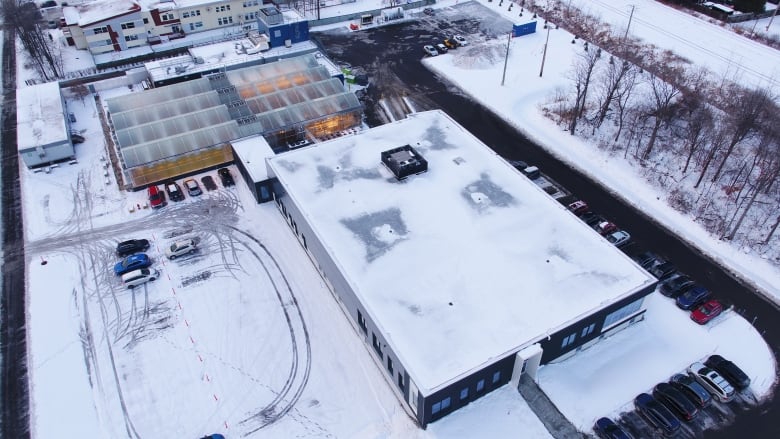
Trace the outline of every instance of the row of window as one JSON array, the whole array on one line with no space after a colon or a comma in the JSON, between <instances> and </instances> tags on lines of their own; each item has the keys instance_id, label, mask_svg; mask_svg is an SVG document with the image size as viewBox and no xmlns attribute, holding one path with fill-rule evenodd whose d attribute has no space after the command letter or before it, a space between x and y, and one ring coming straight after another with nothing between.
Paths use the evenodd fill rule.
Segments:
<instances>
[{"instance_id":1,"label":"row of window","mask_svg":"<svg viewBox=\"0 0 780 439\"><path fill-rule=\"evenodd\" d=\"M622 321L626 318L635 313L641 308L643 298L640 298L607 315L604 320L603 329L606 329L618 322ZM575 332L562 339L561 349L571 345L575 342L577 336L577 332ZM593 333L595 329L595 323L591 323L590 325L583 328L580 332L580 337L583 338Z\"/></svg>"},{"instance_id":2,"label":"row of window","mask_svg":"<svg viewBox=\"0 0 780 439\"><path fill-rule=\"evenodd\" d=\"M232 16L229 16L225 17L219 17L218 19L218 23L219 25L223 25L232 24L233 22L233 18Z\"/></svg>"},{"instance_id":3,"label":"row of window","mask_svg":"<svg viewBox=\"0 0 780 439\"><path fill-rule=\"evenodd\" d=\"M203 26L203 23L199 21L200 22L195 22L189 23L189 27L191 31L195 30Z\"/></svg>"},{"instance_id":4,"label":"row of window","mask_svg":"<svg viewBox=\"0 0 780 439\"><path fill-rule=\"evenodd\" d=\"M122 23L121 26L122 29L131 29L135 28L135 23L133 22L129 22L125 23Z\"/></svg>"},{"instance_id":5,"label":"row of window","mask_svg":"<svg viewBox=\"0 0 780 439\"><path fill-rule=\"evenodd\" d=\"M244 15L244 20L247 21L256 19L257 17L258 12L252 12Z\"/></svg>"},{"instance_id":6,"label":"row of window","mask_svg":"<svg viewBox=\"0 0 780 439\"><path fill-rule=\"evenodd\" d=\"M224 5L220 6L215 7L215 11L219 13L220 12L230 11L230 5Z\"/></svg>"},{"instance_id":7,"label":"row of window","mask_svg":"<svg viewBox=\"0 0 780 439\"><path fill-rule=\"evenodd\" d=\"M187 18L194 17L202 15L201 14L200 10L193 10L191 11L186 11L182 13L182 18Z\"/></svg>"},{"instance_id":8,"label":"row of window","mask_svg":"<svg viewBox=\"0 0 780 439\"><path fill-rule=\"evenodd\" d=\"M132 35L128 35L124 37L124 38L126 42L139 40L139 36L136 34Z\"/></svg>"},{"instance_id":9,"label":"row of window","mask_svg":"<svg viewBox=\"0 0 780 439\"><path fill-rule=\"evenodd\" d=\"M172 13L162 13L160 17L162 21L168 21L175 20L176 16Z\"/></svg>"},{"instance_id":10,"label":"row of window","mask_svg":"<svg viewBox=\"0 0 780 439\"><path fill-rule=\"evenodd\" d=\"M246 8L260 5L258 0L250 0L248 1L244 1L243 3L243 7Z\"/></svg>"},{"instance_id":11,"label":"row of window","mask_svg":"<svg viewBox=\"0 0 780 439\"><path fill-rule=\"evenodd\" d=\"M441 411L445 410L451 406L451 397L448 396L437 402L432 405L431 414L435 415ZM469 387L465 387L460 391L459 396L460 401L462 402L468 399L469 395ZM476 392L477 394L483 391L485 387L485 379L480 379L476 384ZM497 384L501 378L501 371L495 371L492 376L492 384Z\"/></svg>"}]
</instances>

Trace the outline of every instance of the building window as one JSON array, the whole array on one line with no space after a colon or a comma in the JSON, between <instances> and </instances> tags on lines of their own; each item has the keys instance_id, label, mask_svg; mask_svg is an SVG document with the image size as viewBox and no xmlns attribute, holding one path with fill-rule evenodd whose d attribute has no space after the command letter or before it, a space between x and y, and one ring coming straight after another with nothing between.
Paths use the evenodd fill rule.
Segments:
<instances>
[{"instance_id":1,"label":"building window","mask_svg":"<svg viewBox=\"0 0 780 439\"><path fill-rule=\"evenodd\" d=\"M449 408L451 403L451 398L449 397L447 397L443 399L441 403L441 409L443 410Z\"/></svg>"},{"instance_id":2,"label":"building window","mask_svg":"<svg viewBox=\"0 0 780 439\"><path fill-rule=\"evenodd\" d=\"M257 14L257 12L252 12L244 15L244 20L246 21L253 20L256 18Z\"/></svg>"},{"instance_id":3,"label":"building window","mask_svg":"<svg viewBox=\"0 0 780 439\"><path fill-rule=\"evenodd\" d=\"M203 26L203 23L201 22L195 22L193 23L189 23L190 30L194 30Z\"/></svg>"},{"instance_id":4,"label":"building window","mask_svg":"<svg viewBox=\"0 0 780 439\"><path fill-rule=\"evenodd\" d=\"M218 19L218 23L219 25L223 25L232 24L233 22L233 18L232 16L229 16L225 17L219 17Z\"/></svg>"},{"instance_id":5,"label":"building window","mask_svg":"<svg viewBox=\"0 0 780 439\"><path fill-rule=\"evenodd\" d=\"M183 12L182 17L185 18L200 16L201 14L200 10L194 10L192 11Z\"/></svg>"},{"instance_id":6,"label":"building window","mask_svg":"<svg viewBox=\"0 0 780 439\"><path fill-rule=\"evenodd\" d=\"M243 3L243 7L246 8L254 6L258 6L259 3L258 0L250 0L248 1L244 1Z\"/></svg>"},{"instance_id":7,"label":"building window","mask_svg":"<svg viewBox=\"0 0 780 439\"><path fill-rule=\"evenodd\" d=\"M380 357L380 359L383 355L381 350L381 346L375 333L372 332L372 343L374 348L376 352Z\"/></svg>"},{"instance_id":8,"label":"building window","mask_svg":"<svg viewBox=\"0 0 780 439\"><path fill-rule=\"evenodd\" d=\"M433 404L431 412L433 416L434 415L437 414L441 409L441 402L438 402Z\"/></svg>"},{"instance_id":9,"label":"building window","mask_svg":"<svg viewBox=\"0 0 780 439\"><path fill-rule=\"evenodd\" d=\"M393 371L393 364L392 360L390 356L388 356L387 361L387 368L389 372L389 373L392 377Z\"/></svg>"},{"instance_id":10,"label":"building window","mask_svg":"<svg viewBox=\"0 0 780 439\"><path fill-rule=\"evenodd\" d=\"M108 33L108 28L105 26L101 27L98 27L93 30L94 34Z\"/></svg>"},{"instance_id":11,"label":"building window","mask_svg":"<svg viewBox=\"0 0 780 439\"><path fill-rule=\"evenodd\" d=\"M230 5L224 5L220 6L215 7L215 11L219 13L220 12L230 11Z\"/></svg>"},{"instance_id":12,"label":"building window","mask_svg":"<svg viewBox=\"0 0 780 439\"><path fill-rule=\"evenodd\" d=\"M128 35L124 37L125 41L135 41L139 39L138 36L139 35Z\"/></svg>"},{"instance_id":13,"label":"building window","mask_svg":"<svg viewBox=\"0 0 780 439\"><path fill-rule=\"evenodd\" d=\"M162 21L168 21L173 20L175 19L175 15L171 13L165 13L160 16Z\"/></svg>"},{"instance_id":14,"label":"building window","mask_svg":"<svg viewBox=\"0 0 780 439\"><path fill-rule=\"evenodd\" d=\"M572 334L564 338L562 342L561 348L564 348L568 346L574 342L576 338L576 333L572 333Z\"/></svg>"},{"instance_id":15,"label":"building window","mask_svg":"<svg viewBox=\"0 0 780 439\"><path fill-rule=\"evenodd\" d=\"M397 375L398 380L397 378L398 387L403 391L404 389L404 378L403 374L399 371Z\"/></svg>"},{"instance_id":16,"label":"building window","mask_svg":"<svg viewBox=\"0 0 780 439\"><path fill-rule=\"evenodd\" d=\"M358 323L361 328L363 332L367 334L367 328L365 319L360 310L358 310L357 313L358 319Z\"/></svg>"},{"instance_id":17,"label":"building window","mask_svg":"<svg viewBox=\"0 0 780 439\"><path fill-rule=\"evenodd\" d=\"M485 381L486 380L482 379L478 381L476 387L476 392L479 392L483 390L485 385Z\"/></svg>"},{"instance_id":18,"label":"building window","mask_svg":"<svg viewBox=\"0 0 780 439\"><path fill-rule=\"evenodd\" d=\"M130 22L126 23L122 23L121 26L122 29L130 29L135 28L135 23L133 22Z\"/></svg>"},{"instance_id":19,"label":"building window","mask_svg":"<svg viewBox=\"0 0 780 439\"><path fill-rule=\"evenodd\" d=\"M274 30L274 37L276 38L280 38L281 36L281 31L279 30Z\"/></svg>"},{"instance_id":20,"label":"building window","mask_svg":"<svg viewBox=\"0 0 780 439\"><path fill-rule=\"evenodd\" d=\"M501 376L501 372L500 371L496 371L493 375L492 379L492 383L495 384L499 382Z\"/></svg>"},{"instance_id":21,"label":"building window","mask_svg":"<svg viewBox=\"0 0 780 439\"><path fill-rule=\"evenodd\" d=\"M606 316L604 321L603 328L607 328L625 319L640 310L642 304L643 298L640 298L635 301L630 303L619 309L611 313Z\"/></svg>"},{"instance_id":22,"label":"building window","mask_svg":"<svg viewBox=\"0 0 780 439\"><path fill-rule=\"evenodd\" d=\"M468 398L469 389L467 388L465 388L461 390L460 395L460 400L464 400L467 398Z\"/></svg>"},{"instance_id":23,"label":"building window","mask_svg":"<svg viewBox=\"0 0 780 439\"><path fill-rule=\"evenodd\" d=\"M148 18L143 18L143 20L144 24L148 24L149 23Z\"/></svg>"},{"instance_id":24,"label":"building window","mask_svg":"<svg viewBox=\"0 0 780 439\"><path fill-rule=\"evenodd\" d=\"M584 328L583 329L581 333L581 337L584 337L590 334L594 331L595 327L595 323L592 323L592 324Z\"/></svg>"}]
</instances>

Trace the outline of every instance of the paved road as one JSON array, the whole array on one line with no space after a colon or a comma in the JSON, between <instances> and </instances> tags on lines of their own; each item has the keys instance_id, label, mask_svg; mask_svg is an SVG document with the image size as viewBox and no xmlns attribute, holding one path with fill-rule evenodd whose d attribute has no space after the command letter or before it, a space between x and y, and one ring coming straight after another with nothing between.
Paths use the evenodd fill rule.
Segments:
<instances>
[{"instance_id":1,"label":"paved road","mask_svg":"<svg viewBox=\"0 0 780 439\"><path fill-rule=\"evenodd\" d=\"M1 199L3 242L2 290L0 324L0 411L0 438L30 438L29 425L29 393L27 377L25 313L25 271L24 240L21 208L17 143L16 139L15 50L14 45L15 33L7 28L4 32L2 68L3 77L2 128L2 201Z\"/></svg>"},{"instance_id":2,"label":"paved road","mask_svg":"<svg viewBox=\"0 0 780 439\"><path fill-rule=\"evenodd\" d=\"M502 156L511 160L523 160L536 165L558 182L589 203L592 208L631 232L638 245L632 251L648 248L670 259L681 269L715 292L717 296L729 302L760 330L776 356L780 354L780 310L778 306L758 295L740 280L641 212L637 211L585 176L563 164L485 108L471 101L451 85L438 79L421 64L422 46L457 32L477 41L506 34L512 23L492 16L490 10L475 11L476 3L470 2L447 9L439 9L434 17L419 16L420 21L394 25L356 33L348 33L335 30L313 34L315 38L333 60L365 69L372 83L365 103L368 124L372 126L387 122L377 101L404 96L414 102L418 110L441 108L482 141ZM733 423L719 431L707 431L707 437L733 437L739 432L749 432L755 436L780 437L780 402L774 400L761 407L735 406L738 415Z\"/></svg>"}]
</instances>

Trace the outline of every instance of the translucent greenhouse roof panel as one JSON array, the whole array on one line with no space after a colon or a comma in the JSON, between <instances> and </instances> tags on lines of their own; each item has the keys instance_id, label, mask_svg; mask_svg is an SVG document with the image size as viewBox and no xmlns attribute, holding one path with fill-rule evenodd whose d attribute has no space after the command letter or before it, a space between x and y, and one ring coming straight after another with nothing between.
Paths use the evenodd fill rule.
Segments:
<instances>
[{"instance_id":1,"label":"translucent greenhouse roof panel","mask_svg":"<svg viewBox=\"0 0 780 439\"><path fill-rule=\"evenodd\" d=\"M307 84L302 86L279 91L269 94L250 98L246 98L247 103L258 101L262 102L257 107L264 109L254 113L259 113L277 108L279 108L279 104L274 104L274 95L283 95L287 105L292 105L307 101L318 99L330 95L344 93L344 88L339 79L330 77L324 80Z\"/></svg>"},{"instance_id":2,"label":"translucent greenhouse roof panel","mask_svg":"<svg viewBox=\"0 0 780 439\"><path fill-rule=\"evenodd\" d=\"M131 110L119 113L111 113L111 117L115 130L119 130L155 121L185 114L200 111L209 108L223 105L216 91L209 91L203 93L145 107Z\"/></svg>"},{"instance_id":3,"label":"translucent greenhouse roof panel","mask_svg":"<svg viewBox=\"0 0 780 439\"><path fill-rule=\"evenodd\" d=\"M353 93L343 92L342 94L324 97L314 101L305 102L256 115L259 123L262 125L264 132L287 127L297 124L311 121L335 114L351 111L359 110L362 108L360 103ZM249 104L251 109L255 101Z\"/></svg>"},{"instance_id":4,"label":"translucent greenhouse roof panel","mask_svg":"<svg viewBox=\"0 0 780 439\"><path fill-rule=\"evenodd\" d=\"M136 126L123 130L117 130L116 135L120 148L126 148L133 145L151 142L160 139L174 136L191 131L195 131L204 127L219 125L232 119L226 107L221 106L211 108L197 112L171 118L160 120L146 124Z\"/></svg>"},{"instance_id":5,"label":"translucent greenhouse roof panel","mask_svg":"<svg viewBox=\"0 0 780 439\"><path fill-rule=\"evenodd\" d=\"M303 71L315 68L320 65L312 54L307 54L302 56L282 59L278 61L257 66L234 70L226 72L226 76L233 85L238 86L243 84L261 81L268 78L285 74L292 72Z\"/></svg>"},{"instance_id":6,"label":"translucent greenhouse roof panel","mask_svg":"<svg viewBox=\"0 0 780 439\"><path fill-rule=\"evenodd\" d=\"M211 86L208 80L203 78L193 80L167 86L121 96L108 100L107 103L108 108L111 113L119 113L133 109L142 108L201 93L212 90Z\"/></svg>"},{"instance_id":7,"label":"translucent greenhouse roof panel","mask_svg":"<svg viewBox=\"0 0 780 439\"><path fill-rule=\"evenodd\" d=\"M261 81L236 86L236 90L243 99L249 99L253 97L274 93L279 91L322 81L333 78L325 68L321 66L315 69L306 71L288 73L267 78Z\"/></svg>"},{"instance_id":8,"label":"translucent greenhouse roof panel","mask_svg":"<svg viewBox=\"0 0 780 439\"><path fill-rule=\"evenodd\" d=\"M179 155L226 143L241 136L236 121L230 121L223 124L185 133L175 136L161 139L151 142L120 149L124 162L125 168L130 168L165 159L172 158Z\"/></svg>"}]
</instances>

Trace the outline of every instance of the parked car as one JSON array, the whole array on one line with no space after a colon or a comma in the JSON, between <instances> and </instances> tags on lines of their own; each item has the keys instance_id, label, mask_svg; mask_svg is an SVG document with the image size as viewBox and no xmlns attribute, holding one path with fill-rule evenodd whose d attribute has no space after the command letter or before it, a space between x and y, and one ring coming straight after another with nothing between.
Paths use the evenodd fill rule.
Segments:
<instances>
[{"instance_id":1,"label":"parked car","mask_svg":"<svg viewBox=\"0 0 780 439\"><path fill-rule=\"evenodd\" d=\"M229 169L227 168L221 168L219 169L218 170L218 174L224 187L232 186L236 184L231 173Z\"/></svg>"},{"instance_id":2,"label":"parked car","mask_svg":"<svg viewBox=\"0 0 780 439\"><path fill-rule=\"evenodd\" d=\"M647 269L661 259L660 257L654 253L650 251L645 251L632 256L632 259L639 264L642 268Z\"/></svg>"},{"instance_id":3,"label":"parked car","mask_svg":"<svg viewBox=\"0 0 780 439\"><path fill-rule=\"evenodd\" d=\"M688 367L688 372L706 389L717 399L722 402L727 402L731 400L735 392L734 387L721 375L716 371L699 362L695 362Z\"/></svg>"},{"instance_id":4,"label":"parked car","mask_svg":"<svg viewBox=\"0 0 780 439\"><path fill-rule=\"evenodd\" d=\"M680 295L676 299L676 303L679 308L686 310L691 310L707 300L711 294L709 290L704 287L699 285L696 285Z\"/></svg>"},{"instance_id":5,"label":"parked car","mask_svg":"<svg viewBox=\"0 0 780 439\"><path fill-rule=\"evenodd\" d=\"M434 15L434 9L429 7L427 7L423 9L423 13L430 16Z\"/></svg>"},{"instance_id":6,"label":"parked car","mask_svg":"<svg viewBox=\"0 0 780 439\"><path fill-rule=\"evenodd\" d=\"M185 196L178 183L174 182L169 182L165 184L166 191L170 200L175 201L180 201L184 200Z\"/></svg>"},{"instance_id":7,"label":"parked car","mask_svg":"<svg viewBox=\"0 0 780 439\"><path fill-rule=\"evenodd\" d=\"M430 56L437 56L439 53L434 46L430 45L426 45L423 47L424 53L425 53Z\"/></svg>"},{"instance_id":8,"label":"parked car","mask_svg":"<svg viewBox=\"0 0 780 439\"><path fill-rule=\"evenodd\" d=\"M743 390L750 386L751 380L737 365L721 356L716 354L709 357L704 364L718 372L736 389Z\"/></svg>"},{"instance_id":9,"label":"parked car","mask_svg":"<svg viewBox=\"0 0 780 439\"><path fill-rule=\"evenodd\" d=\"M538 167L534 166L528 166L524 168L521 171L525 176L531 180L537 180L541 175L541 173Z\"/></svg>"},{"instance_id":10,"label":"parked car","mask_svg":"<svg viewBox=\"0 0 780 439\"><path fill-rule=\"evenodd\" d=\"M703 325L707 323L719 315L720 315L723 310L723 305L718 301L713 299L707 301L696 308L690 313L690 318L698 324Z\"/></svg>"},{"instance_id":11,"label":"parked car","mask_svg":"<svg viewBox=\"0 0 780 439\"><path fill-rule=\"evenodd\" d=\"M176 241L166 248L165 252L168 259L173 260L181 256L195 252L198 249L193 239L186 239L184 240Z\"/></svg>"},{"instance_id":12,"label":"parked car","mask_svg":"<svg viewBox=\"0 0 780 439\"><path fill-rule=\"evenodd\" d=\"M607 221L600 221L593 227L597 232L603 236L613 233L618 231L618 227L614 223Z\"/></svg>"},{"instance_id":13,"label":"parked car","mask_svg":"<svg viewBox=\"0 0 780 439\"><path fill-rule=\"evenodd\" d=\"M158 278L160 274L159 270L147 268L140 269L131 271L122 275L122 282L128 289L132 289L147 282L151 282Z\"/></svg>"},{"instance_id":14,"label":"parked car","mask_svg":"<svg viewBox=\"0 0 780 439\"><path fill-rule=\"evenodd\" d=\"M217 186L214 180L210 175L207 175L201 178L201 182L202 182L207 191L212 191L217 189Z\"/></svg>"},{"instance_id":15,"label":"parked car","mask_svg":"<svg viewBox=\"0 0 780 439\"><path fill-rule=\"evenodd\" d=\"M439 43L435 45L436 50L441 54L447 53L448 52L448 48L443 44L441 43Z\"/></svg>"},{"instance_id":16,"label":"parked car","mask_svg":"<svg viewBox=\"0 0 780 439\"><path fill-rule=\"evenodd\" d=\"M458 42L451 38L445 38L443 41L444 45L449 49L456 49L458 46Z\"/></svg>"},{"instance_id":17,"label":"parked car","mask_svg":"<svg viewBox=\"0 0 780 439\"><path fill-rule=\"evenodd\" d=\"M675 374L670 378L670 383L677 388L685 393L689 398L692 401L700 407L706 407L712 402L712 395L695 379L691 376L686 374Z\"/></svg>"},{"instance_id":18,"label":"parked car","mask_svg":"<svg viewBox=\"0 0 780 439\"><path fill-rule=\"evenodd\" d=\"M75 132L71 132L71 140L73 144L77 144L84 143L85 141L85 137L80 134Z\"/></svg>"},{"instance_id":19,"label":"parked car","mask_svg":"<svg viewBox=\"0 0 780 439\"><path fill-rule=\"evenodd\" d=\"M635 398L634 403L637 410L654 428L660 429L666 434L673 434L681 428L681 423L667 408L649 394L642 393Z\"/></svg>"},{"instance_id":20,"label":"parked car","mask_svg":"<svg viewBox=\"0 0 780 439\"><path fill-rule=\"evenodd\" d=\"M691 421L698 413L698 409L694 403L681 391L668 383L658 383L653 390L653 397L659 401L685 421Z\"/></svg>"},{"instance_id":21,"label":"parked car","mask_svg":"<svg viewBox=\"0 0 780 439\"><path fill-rule=\"evenodd\" d=\"M68 114L69 120L71 123L75 123L76 122L76 118L74 112L73 114L72 112Z\"/></svg>"},{"instance_id":22,"label":"parked car","mask_svg":"<svg viewBox=\"0 0 780 439\"><path fill-rule=\"evenodd\" d=\"M649 267L647 270L649 272L655 277L660 280L664 280L670 277L675 274L677 270L676 266L672 263L667 261L658 261Z\"/></svg>"},{"instance_id":23,"label":"parked car","mask_svg":"<svg viewBox=\"0 0 780 439\"><path fill-rule=\"evenodd\" d=\"M587 212L579 216L580 220L581 220L591 227L594 227L596 224L604 221L604 218L597 214L593 212Z\"/></svg>"},{"instance_id":24,"label":"parked car","mask_svg":"<svg viewBox=\"0 0 780 439\"><path fill-rule=\"evenodd\" d=\"M678 274L667 279L660 284L658 289L661 294L668 297L675 298L684 293L695 286L695 282L689 277L682 274Z\"/></svg>"},{"instance_id":25,"label":"parked car","mask_svg":"<svg viewBox=\"0 0 780 439\"><path fill-rule=\"evenodd\" d=\"M454 35L452 39L456 41L460 46L464 46L468 45L468 42L463 36L459 35Z\"/></svg>"},{"instance_id":26,"label":"parked car","mask_svg":"<svg viewBox=\"0 0 780 439\"><path fill-rule=\"evenodd\" d=\"M202 194L202 191L200 187L195 179L188 179L183 182L183 183L188 192L189 196L198 196Z\"/></svg>"},{"instance_id":27,"label":"parked car","mask_svg":"<svg viewBox=\"0 0 780 439\"><path fill-rule=\"evenodd\" d=\"M205 436L200 439L225 439L225 437L223 435L219 434L210 434L212 435Z\"/></svg>"},{"instance_id":28,"label":"parked car","mask_svg":"<svg viewBox=\"0 0 780 439\"><path fill-rule=\"evenodd\" d=\"M144 253L139 253L128 256L121 261L115 264L114 269L115 275L122 275L128 272L139 269L147 267L151 265L151 259Z\"/></svg>"},{"instance_id":29,"label":"parked car","mask_svg":"<svg viewBox=\"0 0 780 439\"><path fill-rule=\"evenodd\" d=\"M590 211L589 207L585 201L578 200L568 204L567 208L576 215L581 215L589 211Z\"/></svg>"},{"instance_id":30,"label":"parked car","mask_svg":"<svg viewBox=\"0 0 780 439\"><path fill-rule=\"evenodd\" d=\"M627 231L619 230L613 233L606 236L606 239L611 243L617 247L621 247L627 245L630 241L630 235Z\"/></svg>"},{"instance_id":31,"label":"parked car","mask_svg":"<svg viewBox=\"0 0 780 439\"><path fill-rule=\"evenodd\" d=\"M603 417L596 421L593 427L594 432L602 439L633 439L633 437L626 431L609 418Z\"/></svg>"},{"instance_id":32,"label":"parked car","mask_svg":"<svg viewBox=\"0 0 780 439\"><path fill-rule=\"evenodd\" d=\"M167 205L166 197L164 192L160 190L156 185L148 187L148 196L149 202L152 208L155 209L161 208Z\"/></svg>"},{"instance_id":33,"label":"parked car","mask_svg":"<svg viewBox=\"0 0 780 439\"><path fill-rule=\"evenodd\" d=\"M145 252L150 246L149 240L143 239L131 239L129 240L123 241L117 244L116 251L117 256L124 257L136 253Z\"/></svg>"}]
</instances>

